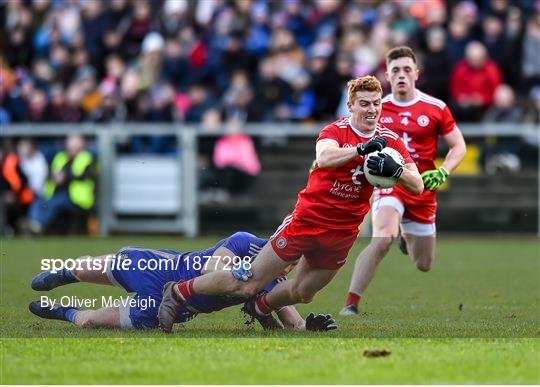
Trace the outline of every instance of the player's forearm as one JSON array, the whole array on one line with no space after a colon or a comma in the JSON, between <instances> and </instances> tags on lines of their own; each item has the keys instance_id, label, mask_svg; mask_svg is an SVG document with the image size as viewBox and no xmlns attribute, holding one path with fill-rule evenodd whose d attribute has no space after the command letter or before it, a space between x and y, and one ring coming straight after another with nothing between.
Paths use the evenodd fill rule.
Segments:
<instances>
[{"instance_id":1,"label":"player's forearm","mask_svg":"<svg viewBox=\"0 0 540 387\"><path fill-rule=\"evenodd\" d=\"M461 144L457 145L450 148L441 166L447 170L450 173L455 170L464 158L466 154L466 146L464 142Z\"/></svg>"},{"instance_id":2,"label":"player's forearm","mask_svg":"<svg viewBox=\"0 0 540 387\"><path fill-rule=\"evenodd\" d=\"M416 167L412 168L405 166L401 177L399 183L409 192L416 195L421 194L423 191L424 185L421 176L417 170Z\"/></svg>"},{"instance_id":3,"label":"player's forearm","mask_svg":"<svg viewBox=\"0 0 540 387\"><path fill-rule=\"evenodd\" d=\"M300 330L305 330L305 322L294 306L285 306L278 310L277 314L285 329Z\"/></svg>"},{"instance_id":4,"label":"player's forearm","mask_svg":"<svg viewBox=\"0 0 540 387\"><path fill-rule=\"evenodd\" d=\"M316 160L319 168L333 168L341 166L349 162L358 156L356 148L349 148L327 147L320 152L317 156Z\"/></svg>"},{"instance_id":5,"label":"player's forearm","mask_svg":"<svg viewBox=\"0 0 540 387\"><path fill-rule=\"evenodd\" d=\"M466 153L466 146L464 138L461 132L456 125L453 130L447 134L443 136L443 138L447 145L449 149L442 166L448 173L452 172L460 163L463 159Z\"/></svg>"}]
</instances>

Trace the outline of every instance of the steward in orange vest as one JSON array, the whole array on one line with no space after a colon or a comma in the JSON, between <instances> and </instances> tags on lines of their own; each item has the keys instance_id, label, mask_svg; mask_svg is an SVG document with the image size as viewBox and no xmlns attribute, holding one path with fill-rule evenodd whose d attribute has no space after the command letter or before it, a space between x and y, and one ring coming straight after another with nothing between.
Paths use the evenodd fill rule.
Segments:
<instances>
[{"instance_id":1,"label":"steward in orange vest","mask_svg":"<svg viewBox=\"0 0 540 387\"><path fill-rule=\"evenodd\" d=\"M18 157L15 152L10 152L2 162L1 174L3 178L11 190L16 196L18 204L25 205L29 205L34 199L34 195L32 191L28 186L26 177L20 168Z\"/></svg>"}]
</instances>

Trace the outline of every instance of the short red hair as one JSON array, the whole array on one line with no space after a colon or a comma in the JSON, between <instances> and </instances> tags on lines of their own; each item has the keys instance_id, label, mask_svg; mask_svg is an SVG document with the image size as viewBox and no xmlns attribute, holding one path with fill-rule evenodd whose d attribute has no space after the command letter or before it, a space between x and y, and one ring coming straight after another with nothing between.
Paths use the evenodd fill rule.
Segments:
<instances>
[{"instance_id":1,"label":"short red hair","mask_svg":"<svg viewBox=\"0 0 540 387\"><path fill-rule=\"evenodd\" d=\"M383 93L381 84L379 80L373 76L369 75L367 76L363 76L349 81L347 85L348 87L348 97L350 102L352 103L356 97L356 92L361 91L378 92L382 94Z\"/></svg>"}]
</instances>

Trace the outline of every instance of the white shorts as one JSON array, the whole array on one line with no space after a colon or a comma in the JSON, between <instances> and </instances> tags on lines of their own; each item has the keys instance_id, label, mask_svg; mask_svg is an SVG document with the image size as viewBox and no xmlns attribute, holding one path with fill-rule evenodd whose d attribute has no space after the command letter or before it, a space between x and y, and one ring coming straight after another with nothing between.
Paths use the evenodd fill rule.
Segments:
<instances>
[{"instance_id":1,"label":"white shorts","mask_svg":"<svg viewBox=\"0 0 540 387\"><path fill-rule=\"evenodd\" d=\"M388 206L394 208L399 214L402 219L401 220L400 228L402 234L406 234L418 236L429 236L436 235L436 227L435 223L428 224L420 223L403 218L402 218L405 211L404 205L397 198L390 196L379 198L379 199L373 202L372 206L373 210L373 216L375 216L376 212L382 207Z\"/></svg>"}]
</instances>

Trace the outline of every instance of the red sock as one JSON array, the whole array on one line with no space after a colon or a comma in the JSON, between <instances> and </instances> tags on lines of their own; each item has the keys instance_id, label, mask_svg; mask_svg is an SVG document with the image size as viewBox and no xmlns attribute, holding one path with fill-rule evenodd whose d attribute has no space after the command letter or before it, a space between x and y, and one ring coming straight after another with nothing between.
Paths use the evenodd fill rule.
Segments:
<instances>
[{"instance_id":1,"label":"red sock","mask_svg":"<svg viewBox=\"0 0 540 387\"><path fill-rule=\"evenodd\" d=\"M260 315L269 315L273 310L273 308L268 304L267 299L267 294L264 294L255 300L255 311Z\"/></svg>"},{"instance_id":2,"label":"red sock","mask_svg":"<svg viewBox=\"0 0 540 387\"><path fill-rule=\"evenodd\" d=\"M352 305L353 305L357 306L361 298L361 296L355 293L351 292L349 292L346 298L345 302L345 306Z\"/></svg>"},{"instance_id":3,"label":"red sock","mask_svg":"<svg viewBox=\"0 0 540 387\"><path fill-rule=\"evenodd\" d=\"M184 301L185 301L195 296L196 294L193 288L193 285L194 279L190 279L192 280L184 281L180 281L178 282L178 286L174 288L175 291L175 295L180 299Z\"/></svg>"}]
</instances>

